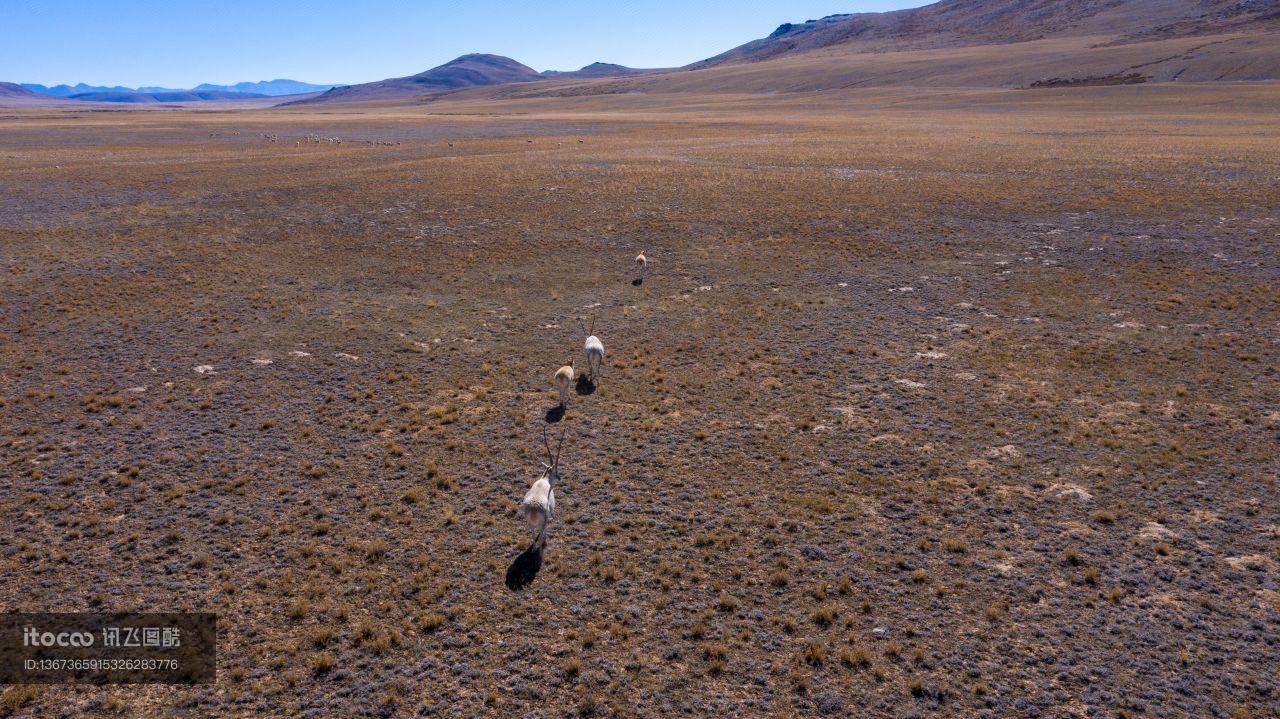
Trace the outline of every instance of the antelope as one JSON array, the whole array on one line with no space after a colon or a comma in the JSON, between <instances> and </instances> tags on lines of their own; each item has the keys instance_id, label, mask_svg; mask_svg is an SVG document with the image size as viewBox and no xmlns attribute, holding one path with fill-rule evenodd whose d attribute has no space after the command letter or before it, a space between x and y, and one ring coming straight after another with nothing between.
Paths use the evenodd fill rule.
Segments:
<instances>
[{"instance_id":1,"label":"antelope","mask_svg":"<svg viewBox=\"0 0 1280 719\"><path fill-rule=\"evenodd\" d=\"M554 375L554 384L559 394L560 404L561 408L567 406L571 386L572 387L575 377L575 372L572 361L557 370Z\"/></svg>"},{"instance_id":2,"label":"antelope","mask_svg":"<svg viewBox=\"0 0 1280 719\"><path fill-rule=\"evenodd\" d=\"M603 359L605 355L605 350L603 344L600 339L593 334L594 321L594 316L589 326L584 328L584 331L587 336L584 345L584 351L586 355L588 367L588 376L593 382L597 379Z\"/></svg>"},{"instance_id":3,"label":"antelope","mask_svg":"<svg viewBox=\"0 0 1280 719\"><path fill-rule=\"evenodd\" d=\"M535 481L526 494L520 504L520 514L528 521L534 537L528 549L540 551L545 547L547 523L555 509L554 485L559 479L559 470L558 463L565 432L562 431L555 453L552 453L544 426L543 437L547 458L542 464L543 470L541 476Z\"/></svg>"},{"instance_id":4,"label":"antelope","mask_svg":"<svg viewBox=\"0 0 1280 719\"><path fill-rule=\"evenodd\" d=\"M647 259L644 253L642 252L635 257L634 261L638 274L638 279L643 280L647 269Z\"/></svg>"}]
</instances>

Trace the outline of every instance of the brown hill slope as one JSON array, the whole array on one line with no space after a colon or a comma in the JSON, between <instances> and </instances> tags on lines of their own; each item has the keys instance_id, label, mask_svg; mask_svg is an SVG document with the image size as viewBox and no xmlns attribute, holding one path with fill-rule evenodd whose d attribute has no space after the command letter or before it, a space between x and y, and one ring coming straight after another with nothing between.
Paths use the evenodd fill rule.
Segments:
<instances>
[{"instance_id":1,"label":"brown hill slope","mask_svg":"<svg viewBox=\"0 0 1280 719\"><path fill-rule=\"evenodd\" d=\"M5 82L0 82L0 97L35 97L34 93L15 83Z\"/></svg>"},{"instance_id":2,"label":"brown hill slope","mask_svg":"<svg viewBox=\"0 0 1280 719\"><path fill-rule=\"evenodd\" d=\"M1052 37L1116 36L1116 42L1135 42L1143 40L1280 29L1280 4L1271 0L944 0L927 6L890 12L837 15L796 24L786 23L767 36L690 66L694 68L763 60L836 46L853 51L883 51L1027 42Z\"/></svg>"},{"instance_id":3,"label":"brown hill slope","mask_svg":"<svg viewBox=\"0 0 1280 719\"><path fill-rule=\"evenodd\" d=\"M1140 35L1125 32L1058 36L1016 42L960 43L942 46L896 48L891 41L876 41L878 49L870 49L867 42L848 42L810 50L780 53L766 60L726 62L629 77L548 81L534 86L508 86L463 93L468 96L513 97L603 95L638 93L775 93L890 86L1023 88L1156 82L1259 81L1280 79L1280 28L1271 20L1255 19L1220 34L1199 34L1165 29Z\"/></svg>"},{"instance_id":4,"label":"brown hill slope","mask_svg":"<svg viewBox=\"0 0 1280 719\"><path fill-rule=\"evenodd\" d=\"M469 87L505 83L526 82L543 78L535 70L509 58L488 54L468 54L416 75L342 87L336 87L317 96L284 104L310 104L408 98Z\"/></svg>"},{"instance_id":5,"label":"brown hill slope","mask_svg":"<svg viewBox=\"0 0 1280 719\"><path fill-rule=\"evenodd\" d=\"M450 97L460 99L486 96L495 98L677 93L704 94L807 92L852 88L889 87L992 87L1015 88L1155 82L1251 81L1280 79L1280 34L1186 37L1138 43L1108 44L1112 38L1055 38L1022 43L857 54L840 47L753 63L742 63L632 77L594 80L552 81L532 85L485 88Z\"/></svg>"},{"instance_id":6,"label":"brown hill slope","mask_svg":"<svg viewBox=\"0 0 1280 719\"><path fill-rule=\"evenodd\" d=\"M37 100L39 96L18 84L9 82L0 82L0 100Z\"/></svg>"},{"instance_id":7,"label":"brown hill slope","mask_svg":"<svg viewBox=\"0 0 1280 719\"><path fill-rule=\"evenodd\" d=\"M42 104L59 104L64 102L63 98L41 95L33 92L16 83L6 82L0 82L0 106L6 106Z\"/></svg>"}]
</instances>

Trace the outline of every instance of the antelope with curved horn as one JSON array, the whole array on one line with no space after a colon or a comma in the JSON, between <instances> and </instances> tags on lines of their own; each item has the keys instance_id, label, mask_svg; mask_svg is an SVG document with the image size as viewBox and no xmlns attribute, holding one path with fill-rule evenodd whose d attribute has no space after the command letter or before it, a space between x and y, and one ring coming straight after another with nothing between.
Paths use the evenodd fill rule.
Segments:
<instances>
[{"instance_id":1,"label":"antelope with curved horn","mask_svg":"<svg viewBox=\"0 0 1280 719\"><path fill-rule=\"evenodd\" d=\"M584 345L584 351L586 355L588 367L587 371L589 380L596 381L605 355L605 350L603 344L599 338L593 334L594 322L594 317L592 317L590 325L583 328L587 336Z\"/></svg>"},{"instance_id":2,"label":"antelope with curved horn","mask_svg":"<svg viewBox=\"0 0 1280 719\"><path fill-rule=\"evenodd\" d=\"M554 485L559 479L559 458L565 435L563 430L553 455L550 447L545 426L542 433L547 457L542 464L543 470L540 476L529 489L520 504L520 514L528 521L534 536L529 549L541 551L546 544L547 524L555 509Z\"/></svg>"}]
</instances>

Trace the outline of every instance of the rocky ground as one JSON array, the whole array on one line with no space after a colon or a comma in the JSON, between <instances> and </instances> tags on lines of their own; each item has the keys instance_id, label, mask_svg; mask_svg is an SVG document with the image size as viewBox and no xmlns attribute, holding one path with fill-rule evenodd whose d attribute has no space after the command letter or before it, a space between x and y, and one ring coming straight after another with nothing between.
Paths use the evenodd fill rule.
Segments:
<instances>
[{"instance_id":1,"label":"rocky ground","mask_svg":"<svg viewBox=\"0 0 1280 719\"><path fill-rule=\"evenodd\" d=\"M758 98L604 97L319 111L19 111L0 118L0 508L0 601L6 610L205 610L219 613L218 683L193 687L7 687L0 710L17 716L500 716L1271 717L1280 713L1280 377L1276 376L1280 325L1280 85L860 94ZM540 572L517 592L503 578L529 538L515 507L537 474L555 367L581 357L582 323L592 318L609 355L595 392L574 397L564 418L563 478ZM653 262L637 286L631 259L643 250Z\"/></svg>"}]
</instances>

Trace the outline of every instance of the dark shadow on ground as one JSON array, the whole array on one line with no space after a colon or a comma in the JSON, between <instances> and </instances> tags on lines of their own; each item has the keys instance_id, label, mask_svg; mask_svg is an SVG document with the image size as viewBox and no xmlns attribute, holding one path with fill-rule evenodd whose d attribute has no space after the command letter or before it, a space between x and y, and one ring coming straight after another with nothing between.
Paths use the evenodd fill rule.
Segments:
<instances>
[{"instance_id":1,"label":"dark shadow on ground","mask_svg":"<svg viewBox=\"0 0 1280 719\"><path fill-rule=\"evenodd\" d=\"M596 389L596 384L592 379L585 375L579 375L577 379L575 390L578 395L590 395L594 393Z\"/></svg>"},{"instance_id":2,"label":"dark shadow on ground","mask_svg":"<svg viewBox=\"0 0 1280 719\"><path fill-rule=\"evenodd\" d=\"M557 405L547 410L545 416L545 421L548 423L557 423L561 421L565 415L566 407L563 405Z\"/></svg>"},{"instance_id":3,"label":"dark shadow on ground","mask_svg":"<svg viewBox=\"0 0 1280 719\"><path fill-rule=\"evenodd\" d=\"M507 570L505 582L509 590L516 591L522 589L533 581L542 565L542 554L541 549L531 546L516 557Z\"/></svg>"},{"instance_id":4,"label":"dark shadow on ground","mask_svg":"<svg viewBox=\"0 0 1280 719\"><path fill-rule=\"evenodd\" d=\"M643 284L643 279L639 278L635 279L630 283L634 286L639 286Z\"/></svg>"}]
</instances>

